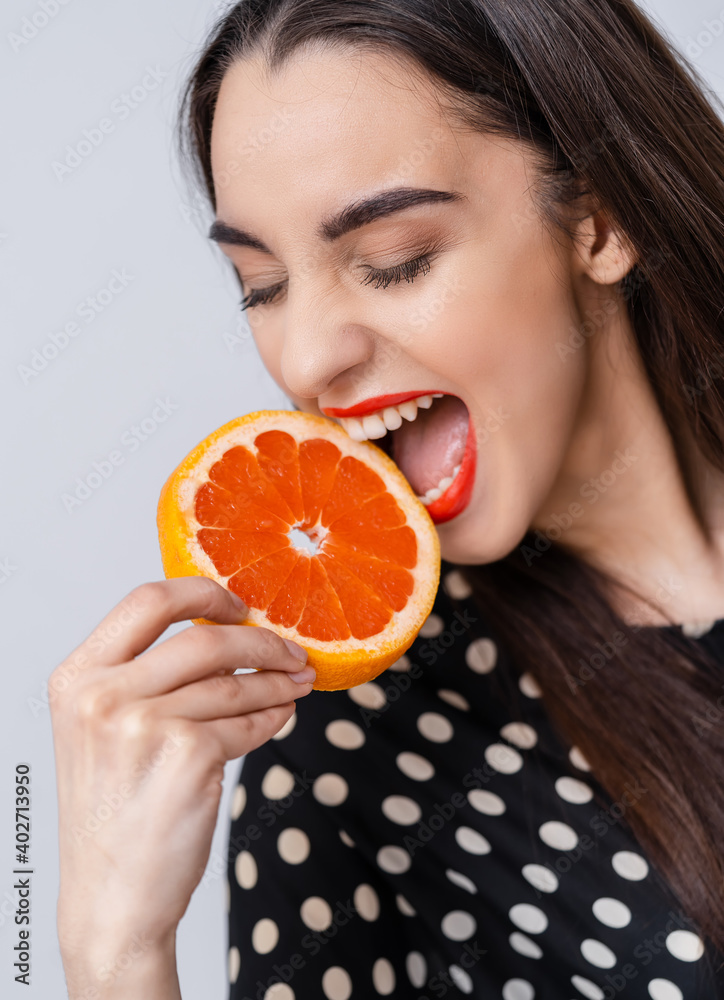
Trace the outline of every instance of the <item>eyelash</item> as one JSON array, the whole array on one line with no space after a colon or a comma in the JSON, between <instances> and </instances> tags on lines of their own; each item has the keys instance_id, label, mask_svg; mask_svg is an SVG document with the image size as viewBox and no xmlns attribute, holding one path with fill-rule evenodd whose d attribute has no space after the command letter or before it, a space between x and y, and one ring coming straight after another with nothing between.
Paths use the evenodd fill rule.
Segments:
<instances>
[{"instance_id":1,"label":"eyelash","mask_svg":"<svg viewBox=\"0 0 724 1000\"><path fill-rule=\"evenodd\" d=\"M407 282L412 282L417 275L429 273L433 254L429 252L414 259L386 269L378 269L364 264L369 273L362 283L368 284L376 280L375 288L386 287L391 283L399 283L403 278ZM242 299L241 309L244 310L272 302L278 292L284 287L282 282L264 289L254 290Z\"/></svg>"}]
</instances>

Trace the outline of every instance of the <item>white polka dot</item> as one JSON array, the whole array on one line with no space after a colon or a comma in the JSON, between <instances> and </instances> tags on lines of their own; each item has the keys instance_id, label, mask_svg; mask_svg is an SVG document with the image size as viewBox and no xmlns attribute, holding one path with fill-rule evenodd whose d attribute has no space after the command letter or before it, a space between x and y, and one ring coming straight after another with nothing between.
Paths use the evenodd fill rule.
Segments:
<instances>
[{"instance_id":1,"label":"white polka dot","mask_svg":"<svg viewBox=\"0 0 724 1000\"><path fill-rule=\"evenodd\" d=\"M517 927L523 931L536 934L541 933L548 927L548 919L545 913L539 908L531 904L521 903L511 907L508 913L510 919Z\"/></svg>"},{"instance_id":2,"label":"white polka dot","mask_svg":"<svg viewBox=\"0 0 724 1000\"><path fill-rule=\"evenodd\" d=\"M368 682L348 689L347 694L354 702L361 706L371 709L379 710L385 706L387 700L383 689L377 684L373 682Z\"/></svg>"},{"instance_id":3,"label":"white polka dot","mask_svg":"<svg viewBox=\"0 0 724 1000\"><path fill-rule=\"evenodd\" d=\"M468 711L470 708L469 702L457 691L450 689L440 689L437 693L440 698L449 704L463 711Z\"/></svg>"},{"instance_id":4,"label":"white polka dot","mask_svg":"<svg viewBox=\"0 0 724 1000\"><path fill-rule=\"evenodd\" d=\"M295 783L294 775L286 768L276 764L271 766L265 775L261 785L262 794L268 799L280 799L285 797L290 794L294 787Z\"/></svg>"},{"instance_id":5,"label":"white polka dot","mask_svg":"<svg viewBox=\"0 0 724 1000\"><path fill-rule=\"evenodd\" d=\"M473 594L469 584L458 570L452 570L443 576L443 587L449 596L457 600L465 600Z\"/></svg>"},{"instance_id":6,"label":"white polka dot","mask_svg":"<svg viewBox=\"0 0 724 1000\"><path fill-rule=\"evenodd\" d=\"M422 811L419 805L415 801L408 797L400 795L393 795L385 798L382 803L382 811L387 818L393 822L403 825L410 825L418 822L422 815Z\"/></svg>"},{"instance_id":7,"label":"white polka dot","mask_svg":"<svg viewBox=\"0 0 724 1000\"><path fill-rule=\"evenodd\" d=\"M465 660L470 669L479 674L489 673L495 667L497 659L497 647L491 638L484 637L474 639L468 646L465 653Z\"/></svg>"},{"instance_id":8,"label":"white polka dot","mask_svg":"<svg viewBox=\"0 0 724 1000\"><path fill-rule=\"evenodd\" d=\"M406 916L413 917L417 915L416 911L409 903L403 895L399 894L396 897L396 903L401 913Z\"/></svg>"},{"instance_id":9,"label":"white polka dot","mask_svg":"<svg viewBox=\"0 0 724 1000\"><path fill-rule=\"evenodd\" d=\"M542 690L538 682L530 672L526 671L520 676L518 684L519 688L523 694L530 698L538 698L542 697Z\"/></svg>"},{"instance_id":10,"label":"white polka dot","mask_svg":"<svg viewBox=\"0 0 724 1000\"><path fill-rule=\"evenodd\" d=\"M589 785L575 778L564 776L558 778L555 783L555 788L558 795L567 802L574 804L583 804L589 801L593 796L593 792Z\"/></svg>"},{"instance_id":11,"label":"white polka dot","mask_svg":"<svg viewBox=\"0 0 724 1000\"><path fill-rule=\"evenodd\" d=\"M423 986L427 977L427 968L425 960L423 956L420 952L410 952L406 958L406 966L407 974L413 986L418 988Z\"/></svg>"},{"instance_id":12,"label":"white polka dot","mask_svg":"<svg viewBox=\"0 0 724 1000\"><path fill-rule=\"evenodd\" d=\"M647 876L649 868L645 859L635 852L627 851L619 851L612 856L612 865L617 874L623 878L635 881L639 881L643 879Z\"/></svg>"},{"instance_id":13,"label":"white polka dot","mask_svg":"<svg viewBox=\"0 0 724 1000\"><path fill-rule=\"evenodd\" d=\"M509 723L502 727L500 733L503 738L523 749L530 749L537 743L537 734L532 726L520 721L515 721Z\"/></svg>"},{"instance_id":14,"label":"white polka dot","mask_svg":"<svg viewBox=\"0 0 724 1000\"><path fill-rule=\"evenodd\" d=\"M230 813L233 821L237 820L241 814L245 806L247 799L246 790L244 785L238 784L235 788L232 796Z\"/></svg>"},{"instance_id":15,"label":"white polka dot","mask_svg":"<svg viewBox=\"0 0 724 1000\"><path fill-rule=\"evenodd\" d=\"M599 968L611 968L616 964L617 960L616 956L613 951L604 944L596 939L587 938L582 941L580 947L581 953L588 962Z\"/></svg>"},{"instance_id":16,"label":"white polka dot","mask_svg":"<svg viewBox=\"0 0 724 1000\"><path fill-rule=\"evenodd\" d=\"M466 826L462 826L455 830L455 837L456 841L461 848L469 853L479 855L486 854L491 851L491 847L487 839L482 834L471 828Z\"/></svg>"},{"instance_id":17,"label":"white polka dot","mask_svg":"<svg viewBox=\"0 0 724 1000\"><path fill-rule=\"evenodd\" d=\"M448 939L456 941L464 941L471 937L475 932L477 925L473 916L466 911L460 910L454 910L446 914L441 921L441 927L444 934Z\"/></svg>"},{"instance_id":18,"label":"white polka dot","mask_svg":"<svg viewBox=\"0 0 724 1000\"><path fill-rule=\"evenodd\" d=\"M388 872L394 874L398 874L407 871L411 864L411 859L409 853L399 846L391 845L387 845L378 851L376 859L379 867Z\"/></svg>"},{"instance_id":19,"label":"white polka dot","mask_svg":"<svg viewBox=\"0 0 724 1000\"><path fill-rule=\"evenodd\" d=\"M378 919L380 911L380 904L378 896L373 887L366 883L362 883L356 888L353 898L355 907L361 917L369 922Z\"/></svg>"},{"instance_id":20,"label":"white polka dot","mask_svg":"<svg viewBox=\"0 0 724 1000\"><path fill-rule=\"evenodd\" d=\"M312 930L317 931L322 931L329 927L332 921L332 911L330 906L322 897L316 896L312 896L305 899L300 908L300 914L304 924Z\"/></svg>"},{"instance_id":21,"label":"white polka dot","mask_svg":"<svg viewBox=\"0 0 724 1000\"><path fill-rule=\"evenodd\" d=\"M414 780L421 781L430 779L435 773L435 768L425 757L413 752L402 752L397 755L396 761L398 768L408 777Z\"/></svg>"},{"instance_id":22,"label":"white polka dot","mask_svg":"<svg viewBox=\"0 0 724 1000\"><path fill-rule=\"evenodd\" d=\"M575 988L589 1000L605 1000L605 994L598 986L589 980L579 975L572 975L571 981Z\"/></svg>"},{"instance_id":23,"label":"white polka dot","mask_svg":"<svg viewBox=\"0 0 724 1000\"><path fill-rule=\"evenodd\" d=\"M572 764L580 770L589 771L591 770L590 765L580 750L577 746L572 746L569 752L569 758Z\"/></svg>"},{"instance_id":24,"label":"white polka dot","mask_svg":"<svg viewBox=\"0 0 724 1000\"><path fill-rule=\"evenodd\" d=\"M295 993L288 984L278 982L273 984L265 991L263 1000L295 1000Z\"/></svg>"},{"instance_id":25,"label":"white polka dot","mask_svg":"<svg viewBox=\"0 0 724 1000\"><path fill-rule=\"evenodd\" d=\"M298 828L290 827L281 832L277 841L277 850L282 859L290 864L299 864L305 861L310 854L311 846L309 838L305 832Z\"/></svg>"},{"instance_id":26,"label":"white polka dot","mask_svg":"<svg viewBox=\"0 0 724 1000\"><path fill-rule=\"evenodd\" d=\"M533 986L527 980L519 979L511 979L506 982L502 989L502 996L503 1000L533 1000L535 993Z\"/></svg>"},{"instance_id":27,"label":"white polka dot","mask_svg":"<svg viewBox=\"0 0 724 1000\"><path fill-rule=\"evenodd\" d=\"M353 848L356 846L355 843L345 830L340 829L339 834L340 838L347 847Z\"/></svg>"},{"instance_id":28,"label":"white polka dot","mask_svg":"<svg viewBox=\"0 0 724 1000\"><path fill-rule=\"evenodd\" d=\"M517 930L509 936L509 943L514 950L523 955L535 959L542 958L543 952L539 945Z\"/></svg>"},{"instance_id":29,"label":"white polka dot","mask_svg":"<svg viewBox=\"0 0 724 1000\"><path fill-rule=\"evenodd\" d=\"M495 743L487 746L484 752L485 759L491 767L502 773L508 774L517 772L523 765L523 759L519 752L506 744Z\"/></svg>"},{"instance_id":30,"label":"white polka dot","mask_svg":"<svg viewBox=\"0 0 724 1000\"><path fill-rule=\"evenodd\" d=\"M386 996L394 992L396 983L396 979L393 967L387 959L383 958L379 958L373 965L372 974L373 985L378 994Z\"/></svg>"},{"instance_id":31,"label":"white polka dot","mask_svg":"<svg viewBox=\"0 0 724 1000\"><path fill-rule=\"evenodd\" d=\"M535 863L531 863L525 865L522 869L522 873L525 879L539 891L550 893L556 891L559 883L556 874L546 867Z\"/></svg>"},{"instance_id":32,"label":"white polka dot","mask_svg":"<svg viewBox=\"0 0 724 1000\"><path fill-rule=\"evenodd\" d=\"M419 631L419 635L426 638L434 637L440 634L444 627L444 623L441 617L437 614L431 613L425 621Z\"/></svg>"},{"instance_id":33,"label":"white polka dot","mask_svg":"<svg viewBox=\"0 0 724 1000\"><path fill-rule=\"evenodd\" d=\"M567 824L559 821L549 821L542 824L539 828L539 835L542 841L554 849L566 851L574 848L578 842L578 837L574 830Z\"/></svg>"},{"instance_id":34,"label":"white polka dot","mask_svg":"<svg viewBox=\"0 0 724 1000\"><path fill-rule=\"evenodd\" d=\"M355 723L349 720L336 720L329 723L325 728L325 735L329 742L335 746L342 749L356 749L363 745L365 741L365 735L361 728Z\"/></svg>"},{"instance_id":35,"label":"white polka dot","mask_svg":"<svg viewBox=\"0 0 724 1000\"><path fill-rule=\"evenodd\" d=\"M232 984L236 983L240 969L240 954L239 950L236 946L232 946L229 951L228 960L228 970L229 982Z\"/></svg>"},{"instance_id":36,"label":"white polka dot","mask_svg":"<svg viewBox=\"0 0 724 1000\"><path fill-rule=\"evenodd\" d=\"M630 923L632 915L630 909L622 902L614 898L608 897L599 897L592 905L592 910L597 919L602 923L609 927L616 928L621 928L626 926Z\"/></svg>"},{"instance_id":37,"label":"white polka dot","mask_svg":"<svg viewBox=\"0 0 724 1000\"><path fill-rule=\"evenodd\" d=\"M446 742L450 740L454 733L453 727L449 720L444 716L435 712L425 712L420 715L417 721L417 727L421 734L429 740L436 742Z\"/></svg>"},{"instance_id":38,"label":"white polka dot","mask_svg":"<svg viewBox=\"0 0 724 1000\"><path fill-rule=\"evenodd\" d=\"M673 956L682 961L691 962L696 961L701 958L704 952L704 946L703 942L699 936L692 932L687 930L677 930L670 933L666 939L666 947Z\"/></svg>"},{"instance_id":39,"label":"white polka dot","mask_svg":"<svg viewBox=\"0 0 724 1000\"><path fill-rule=\"evenodd\" d=\"M716 619L706 620L707 621L687 623L682 625L682 633L687 636L693 638L698 638L710 632L715 623Z\"/></svg>"},{"instance_id":40,"label":"white polka dot","mask_svg":"<svg viewBox=\"0 0 724 1000\"><path fill-rule=\"evenodd\" d=\"M277 733L272 736L272 739L279 740L287 737L295 727L297 719L297 714L295 711Z\"/></svg>"},{"instance_id":41,"label":"white polka dot","mask_svg":"<svg viewBox=\"0 0 724 1000\"><path fill-rule=\"evenodd\" d=\"M278 982L273 984L265 991L263 1000L295 1000L295 993L288 984Z\"/></svg>"},{"instance_id":42,"label":"white polka dot","mask_svg":"<svg viewBox=\"0 0 724 1000\"><path fill-rule=\"evenodd\" d=\"M409 671L411 666L409 658L405 655L403 655L390 665L387 669L397 672Z\"/></svg>"},{"instance_id":43,"label":"white polka dot","mask_svg":"<svg viewBox=\"0 0 724 1000\"><path fill-rule=\"evenodd\" d=\"M447 869L445 873L447 878L456 885L466 890L472 894L476 894L478 890L474 882L465 875L452 869Z\"/></svg>"},{"instance_id":44,"label":"white polka dot","mask_svg":"<svg viewBox=\"0 0 724 1000\"><path fill-rule=\"evenodd\" d=\"M241 851L237 856L235 862L235 875L238 885L243 889L252 889L258 880L258 869L254 857L247 851Z\"/></svg>"},{"instance_id":45,"label":"white polka dot","mask_svg":"<svg viewBox=\"0 0 724 1000\"><path fill-rule=\"evenodd\" d=\"M313 795L321 804L333 806L341 804L346 798L348 794L348 785L344 778L337 774L332 772L328 772L319 776L314 782L312 787Z\"/></svg>"},{"instance_id":46,"label":"white polka dot","mask_svg":"<svg viewBox=\"0 0 724 1000\"><path fill-rule=\"evenodd\" d=\"M350 977L346 970L339 966L332 966L325 971L322 977L322 989L327 1000L348 1000L352 992L352 982Z\"/></svg>"},{"instance_id":47,"label":"white polka dot","mask_svg":"<svg viewBox=\"0 0 724 1000\"><path fill-rule=\"evenodd\" d=\"M504 802L501 797L494 793L480 789L473 789L466 794L470 805L478 811L487 815L500 815L505 812L506 807Z\"/></svg>"},{"instance_id":48,"label":"white polka dot","mask_svg":"<svg viewBox=\"0 0 724 1000\"><path fill-rule=\"evenodd\" d=\"M254 926L252 930L252 945L255 951L260 954L267 954L273 950L278 942L279 938L279 932L278 927L274 920L267 918L261 918Z\"/></svg>"},{"instance_id":49,"label":"white polka dot","mask_svg":"<svg viewBox=\"0 0 724 1000\"><path fill-rule=\"evenodd\" d=\"M469 994L473 992L473 982L469 974L459 966L452 964L449 968L449 973L450 977L461 992Z\"/></svg>"},{"instance_id":50,"label":"white polka dot","mask_svg":"<svg viewBox=\"0 0 724 1000\"><path fill-rule=\"evenodd\" d=\"M657 978L652 980L648 984L648 992L652 1000L684 1000L684 996L680 988L670 981L662 978Z\"/></svg>"}]
</instances>

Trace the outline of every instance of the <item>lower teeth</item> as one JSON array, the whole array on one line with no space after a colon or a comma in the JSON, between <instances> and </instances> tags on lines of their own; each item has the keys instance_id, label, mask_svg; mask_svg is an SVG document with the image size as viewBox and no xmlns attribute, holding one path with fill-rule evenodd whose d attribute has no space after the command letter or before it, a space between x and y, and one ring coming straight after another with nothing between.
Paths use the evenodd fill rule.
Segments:
<instances>
[{"instance_id":1,"label":"lower teeth","mask_svg":"<svg viewBox=\"0 0 724 1000\"><path fill-rule=\"evenodd\" d=\"M461 466L457 465L454 469L451 477L447 477L440 481L437 487L429 489L424 496L417 496L417 499L426 506L438 499L451 485L459 472Z\"/></svg>"}]
</instances>

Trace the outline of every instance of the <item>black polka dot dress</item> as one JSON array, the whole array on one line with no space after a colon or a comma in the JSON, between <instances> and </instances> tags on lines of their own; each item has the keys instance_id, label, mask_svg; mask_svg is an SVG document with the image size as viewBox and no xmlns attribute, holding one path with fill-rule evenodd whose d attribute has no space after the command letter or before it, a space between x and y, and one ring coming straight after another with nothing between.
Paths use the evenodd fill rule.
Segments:
<instances>
[{"instance_id":1,"label":"black polka dot dress","mask_svg":"<svg viewBox=\"0 0 724 1000\"><path fill-rule=\"evenodd\" d=\"M471 997L483 1000L713 1000L724 997L724 957L711 951L623 823L627 802L611 803L577 747L564 747L551 731L534 677L518 669L494 643L459 573L445 561L434 609L407 654L372 682L342 692L314 692L298 701L295 714L276 736L244 758L233 797L228 862L230 1000L364 1000L386 996L406 1000ZM724 658L724 619L694 635ZM643 794L631 784L630 797Z\"/></svg>"}]
</instances>

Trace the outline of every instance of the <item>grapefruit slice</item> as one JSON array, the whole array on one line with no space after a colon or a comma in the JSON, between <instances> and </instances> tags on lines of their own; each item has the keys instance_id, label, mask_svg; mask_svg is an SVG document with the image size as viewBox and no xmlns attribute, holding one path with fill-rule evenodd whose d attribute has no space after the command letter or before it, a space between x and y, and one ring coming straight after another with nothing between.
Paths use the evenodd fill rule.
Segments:
<instances>
[{"instance_id":1,"label":"grapefruit slice","mask_svg":"<svg viewBox=\"0 0 724 1000\"><path fill-rule=\"evenodd\" d=\"M241 597L251 610L242 624L265 627L304 646L316 673L315 690L342 690L375 678L409 648L432 608L440 576L440 548L434 522L393 460L369 441L356 442L333 420L297 411L265 410L239 417L218 428L193 449L165 482L158 502L157 523L165 576L207 575ZM193 619L195 624L214 624L204 619Z\"/></svg>"}]
</instances>

